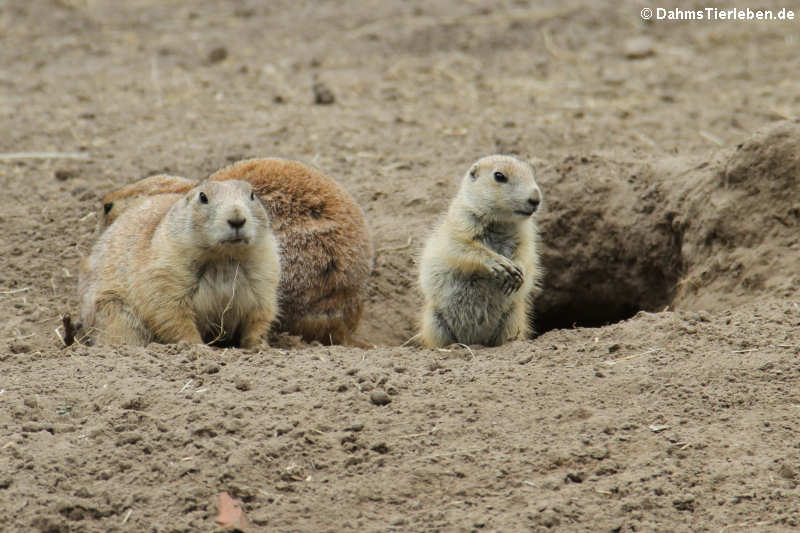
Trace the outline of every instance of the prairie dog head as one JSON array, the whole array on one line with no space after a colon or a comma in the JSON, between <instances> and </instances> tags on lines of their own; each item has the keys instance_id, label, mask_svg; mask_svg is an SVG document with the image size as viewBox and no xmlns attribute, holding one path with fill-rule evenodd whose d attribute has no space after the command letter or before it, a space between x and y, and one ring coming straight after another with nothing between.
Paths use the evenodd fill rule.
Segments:
<instances>
[{"instance_id":1,"label":"prairie dog head","mask_svg":"<svg viewBox=\"0 0 800 533\"><path fill-rule=\"evenodd\" d=\"M178 176L160 174L147 177L122 187L106 194L103 198L98 220L98 228L100 232L109 226L118 218L120 214L139 201L144 197L160 194L183 193L195 185L196 181Z\"/></svg>"},{"instance_id":2,"label":"prairie dog head","mask_svg":"<svg viewBox=\"0 0 800 533\"><path fill-rule=\"evenodd\" d=\"M196 186L183 196L172 208L168 216L172 218L170 229L175 239L190 246L205 249L227 250L233 253L248 245L260 242L270 232L270 225L267 213L260 199L254 192L251 183L237 180L231 180L223 182L205 181Z\"/></svg>"},{"instance_id":3,"label":"prairie dog head","mask_svg":"<svg viewBox=\"0 0 800 533\"><path fill-rule=\"evenodd\" d=\"M473 164L463 179L459 194L464 205L477 216L491 220L504 221L519 221L531 217L538 209L543 197L541 190L535 180L533 169L530 164L511 156L501 155L492 155L481 158Z\"/></svg>"}]
</instances>

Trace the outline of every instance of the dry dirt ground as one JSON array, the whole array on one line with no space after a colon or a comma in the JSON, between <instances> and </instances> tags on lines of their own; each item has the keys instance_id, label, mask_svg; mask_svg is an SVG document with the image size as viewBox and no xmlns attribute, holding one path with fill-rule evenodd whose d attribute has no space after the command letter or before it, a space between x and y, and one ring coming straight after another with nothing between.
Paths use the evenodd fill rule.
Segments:
<instances>
[{"instance_id":1,"label":"dry dirt ground","mask_svg":"<svg viewBox=\"0 0 800 533\"><path fill-rule=\"evenodd\" d=\"M242 501L253 531L711 531L790 531L800 527L800 156L798 22L641 22L642 2L319 1L0 0L0 262L0 530L9 532L212 531L216 513L213 498L223 490ZM359 335L375 349L311 346L284 338L277 347L246 351L182 345L104 348L60 344L59 316L77 310L76 275L79 259L89 251L98 197L114 187L159 171L201 178L237 159L276 155L312 163L340 181L364 208L378 252ZM491 349L454 347L438 351L400 345L413 335L420 297L415 287L415 254L470 162L495 151L515 154L533 161L547 200L540 218L547 278L537 309L538 338ZM9 156L21 152L79 153L76 159ZM375 390L388 393L388 406L370 403Z\"/></svg>"}]
</instances>

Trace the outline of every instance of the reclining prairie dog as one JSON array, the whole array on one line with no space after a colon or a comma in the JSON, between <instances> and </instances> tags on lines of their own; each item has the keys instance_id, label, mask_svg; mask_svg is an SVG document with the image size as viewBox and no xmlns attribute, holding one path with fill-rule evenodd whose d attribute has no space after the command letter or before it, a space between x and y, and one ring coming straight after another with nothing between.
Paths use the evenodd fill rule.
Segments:
<instances>
[{"instance_id":1,"label":"reclining prairie dog","mask_svg":"<svg viewBox=\"0 0 800 533\"><path fill-rule=\"evenodd\" d=\"M352 335L358 324L362 311L362 295L373 266L373 246L362 210L348 193L332 179L318 171L295 161L273 158L240 161L211 175L208 180L219 181L234 179L248 181L264 202L272 219L274 232L281 246L282 277L280 287L281 311L279 327L308 341L316 340L326 344L353 343Z\"/></svg>"},{"instance_id":2,"label":"reclining prairie dog","mask_svg":"<svg viewBox=\"0 0 800 533\"><path fill-rule=\"evenodd\" d=\"M537 248L538 233L533 216L542 201L542 194L535 180L532 166L511 156L493 155L482 158L473 164L462 180L460 188L446 215L427 242L420 261L419 283L425 298L422 320L421 340L427 347L439 347L454 343L496 346L517 338L526 338L530 332L530 303L532 291L537 290L542 275Z\"/></svg>"},{"instance_id":3,"label":"reclining prairie dog","mask_svg":"<svg viewBox=\"0 0 800 533\"><path fill-rule=\"evenodd\" d=\"M278 311L277 288L280 277L278 246L270 227L268 213L248 182L234 181L223 183L205 181L199 184L184 195L161 194L142 199L120 214L95 244L80 281L82 291L81 318L84 326L96 332L99 343L144 345L150 342L174 343L181 341L247 347L256 346L267 332Z\"/></svg>"},{"instance_id":4,"label":"reclining prairie dog","mask_svg":"<svg viewBox=\"0 0 800 533\"><path fill-rule=\"evenodd\" d=\"M274 233L281 247L282 276L279 289L281 305L279 329L301 336L306 340L337 344L354 342L352 335L358 324L362 311L362 294L373 265L373 246L362 211L349 194L332 179L318 171L296 161L274 158L265 158L240 161L213 174L208 179L213 181L242 180L252 184L257 195L263 200L271 219ZM148 196L170 192L183 193L196 183L185 178L164 175L149 177L111 192L103 198L103 212L100 218L103 228L108 227L119 214L136 202Z\"/></svg>"}]
</instances>

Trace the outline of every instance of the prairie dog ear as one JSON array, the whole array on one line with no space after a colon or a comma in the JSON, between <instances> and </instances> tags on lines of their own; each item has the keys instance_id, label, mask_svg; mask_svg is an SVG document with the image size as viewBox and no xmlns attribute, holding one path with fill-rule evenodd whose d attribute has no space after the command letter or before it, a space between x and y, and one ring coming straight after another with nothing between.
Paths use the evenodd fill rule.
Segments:
<instances>
[{"instance_id":1,"label":"prairie dog ear","mask_svg":"<svg viewBox=\"0 0 800 533\"><path fill-rule=\"evenodd\" d=\"M473 181L477 179L477 172L478 168L477 164L475 164L470 168L469 173L470 176Z\"/></svg>"}]
</instances>

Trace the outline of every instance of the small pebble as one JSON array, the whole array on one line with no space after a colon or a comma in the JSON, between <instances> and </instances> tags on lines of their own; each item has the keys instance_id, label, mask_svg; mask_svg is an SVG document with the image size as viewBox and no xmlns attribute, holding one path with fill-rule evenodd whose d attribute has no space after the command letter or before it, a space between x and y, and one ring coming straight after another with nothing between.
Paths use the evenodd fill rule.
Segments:
<instances>
[{"instance_id":1,"label":"small pebble","mask_svg":"<svg viewBox=\"0 0 800 533\"><path fill-rule=\"evenodd\" d=\"M15 341L8 345L8 350L13 354L18 354L27 353L32 350L31 346L23 342Z\"/></svg>"},{"instance_id":2,"label":"small pebble","mask_svg":"<svg viewBox=\"0 0 800 533\"><path fill-rule=\"evenodd\" d=\"M655 43L648 37L634 37L625 41L624 46L624 53L626 58L631 59L640 59L648 57L655 54Z\"/></svg>"},{"instance_id":3,"label":"small pebble","mask_svg":"<svg viewBox=\"0 0 800 533\"><path fill-rule=\"evenodd\" d=\"M581 472L570 472L568 473L567 473L565 481L567 481L575 483L582 483L585 477L585 473Z\"/></svg>"},{"instance_id":4,"label":"small pebble","mask_svg":"<svg viewBox=\"0 0 800 533\"><path fill-rule=\"evenodd\" d=\"M315 81L312 88L314 95L314 103L318 105L329 105L335 103L335 98L332 91L327 85L320 81Z\"/></svg>"},{"instance_id":5,"label":"small pebble","mask_svg":"<svg viewBox=\"0 0 800 533\"><path fill-rule=\"evenodd\" d=\"M517 360L517 364L523 365L528 363L533 359L533 355L532 354L528 354L523 356L518 359Z\"/></svg>"},{"instance_id":6,"label":"small pebble","mask_svg":"<svg viewBox=\"0 0 800 533\"><path fill-rule=\"evenodd\" d=\"M375 390L370 395L370 400L373 404L378 405L385 405L389 404L392 400L386 392L379 390Z\"/></svg>"},{"instance_id":7,"label":"small pebble","mask_svg":"<svg viewBox=\"0 0 800 533\"><path fill-rule=\"evenodd\" d=\"M241 391L246 391L250 390L251 386L249 381L246 379L241 377L237 377L235 381L235 388Z\"/></svg>"},{"instance_id":8,"label":"small pebble","mask_svg":"<svg viewBox=\"0 0 800 533\"><path fill-rule=\"evenodd\" d=\"M781 465L778 471L779 475L784 479L793 480L796 475L792 467L785 463Z\"/></svg>"},{"instance_id":9,"label":"small pebble","mask_svg":"<svg viewBox=\"0 0 800 533\"><path fill-rule=\"evenodd\" d=\"M389 452L389 448L387 444L385 442L381 442L377 444L376 444L371 447L371 450L376 452L380 454L385 454Z\"/></svg>"},{"instance_id":10,"label":"small pebble","mask_svg":"<svg viewBox=\"0 0 800 533\"><path fill-rule=\"evenodd\" d=\"M76 175L75 171L67 169L57 169L54 173L55 179L59 181L65 181L74 178Z\"/></svg>"},{"instance_id":11,"label":"small pebble","mask_svg":"<svg viewBox=\"0 0 800 533\"><path fill-rule=\"evenodd\" d=\"M591 457L597 460L601 460L605 459L609 457L609 450L604 447L594 447L590 449L589 448L588 452Z\"/></svg>"},{"instance_id":12,"label":"small pebble","mask_svg":"<svg viewBox=\"0 0 800 533\"><path fill-rule=\"evenodd\" d=\"M280 394L284 395L299 392L302 390L299 384L290 384L292 385L288 385L280 390Z\"/></svg>"},{"instance_id":13,"label":"small pebble","mask_svg":"<svg viewBox=\"0 0 800 533\"><path fill-rule=\"evenodd\" d=\"M227 49L223 47L217 47L210 51L208 57L208 61L213 64L213 63L217 63L222 61L226 59L228 55Z\"/></svg>"},{"instance_id":14,"label":"small pebble","mask_svg":"<svg viewBox=\"0 0 800 533\"><path fill-rule=\"evenodd\" d=\"M675 499L674 499L672 503L675 508L679 510L689 511L693 511L695 506L695 496L691 494L687 494L683 496Z\"/></svg>"}]
</instances>

